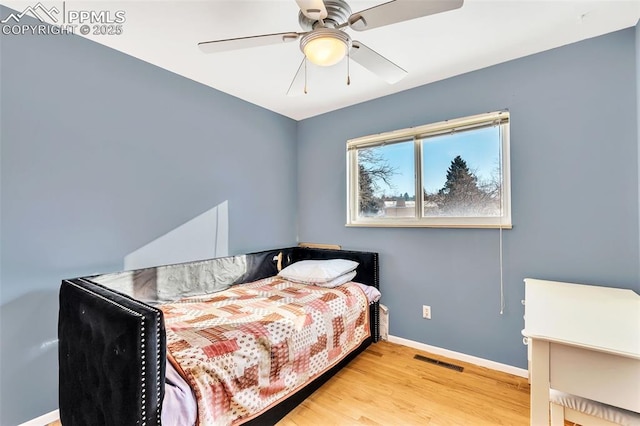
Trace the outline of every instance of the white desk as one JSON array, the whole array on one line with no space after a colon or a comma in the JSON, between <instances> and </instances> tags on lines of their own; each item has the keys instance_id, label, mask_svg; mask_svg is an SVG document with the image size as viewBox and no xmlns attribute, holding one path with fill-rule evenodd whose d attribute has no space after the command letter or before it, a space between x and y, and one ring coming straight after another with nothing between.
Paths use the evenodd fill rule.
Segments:
<instances>
[{"instance_id":1,"label":"white desk","mask_svg":"<svg viewBox=\"0 0 640 426\"><path fill-rule=\"evenodd\" d=\"M530 379L531 383L531 425L549 425L549 388L580 396L630 410L640 412L640 296L630 290L529 279L525 279L525 328L521 333L528 338L531 351Z\"/></svg>"}]
</instances>

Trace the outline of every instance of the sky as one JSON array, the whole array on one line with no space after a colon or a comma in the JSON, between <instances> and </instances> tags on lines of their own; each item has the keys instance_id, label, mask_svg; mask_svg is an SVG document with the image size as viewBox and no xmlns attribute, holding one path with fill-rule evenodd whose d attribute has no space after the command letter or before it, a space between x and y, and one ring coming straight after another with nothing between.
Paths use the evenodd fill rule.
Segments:
<instances>
[{"instance_id":1,"label":"sky","mask_svg":"<svg viewBox=\"0 0 640 426\"><path fill-rule=\"evenodd\" d=\"M431 193L436 192L443 187L446 181L446 172L454 158L459 155L465 160L470 170L477 176L480 181L490 179L492 173L499 165L500 140L498 126L428 138L423 141L423 183L427 191ZM387 187L383 182L379 195L400 195L406 193L411 197L415 195L415 169L413 157L413 141L385 145L375 148L389 163L397 171L391 179L392 188Z\"/></svg>"}]
</instances>

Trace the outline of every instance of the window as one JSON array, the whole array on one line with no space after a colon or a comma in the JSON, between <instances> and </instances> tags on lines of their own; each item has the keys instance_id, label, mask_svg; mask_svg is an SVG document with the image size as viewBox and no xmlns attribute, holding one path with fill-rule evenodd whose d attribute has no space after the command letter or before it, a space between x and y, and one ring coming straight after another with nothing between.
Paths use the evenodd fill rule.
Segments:
<instances>
[{"instance_id":1,"label":"window","mask_svg":"<svg viewBox=\"0 0 640 426\"><path fill-rule=\"evenodd\" d=\"M509 112L501 111L354 139L347 142L348 182L348 226L363 226L466 227L474 228L491 227L511 228L509 157Z\"/></svg>"}]
</instances>

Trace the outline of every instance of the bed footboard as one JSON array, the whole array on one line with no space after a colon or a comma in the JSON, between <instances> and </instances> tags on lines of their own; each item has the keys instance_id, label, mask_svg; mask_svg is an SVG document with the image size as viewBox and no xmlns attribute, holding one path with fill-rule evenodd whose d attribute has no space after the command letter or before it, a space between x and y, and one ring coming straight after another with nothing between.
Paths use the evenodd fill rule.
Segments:
<instances>
[{"instance_id":1,"label":"bed footboard","mask_svg":"<svg viewBox=\"0 0 640 426\"><path fill-rule=\"evenodd\" d=\"M164 391L166 348L164 324L162 311L84 279L63 280L60 290L60 305L58 331L59 341L59 404L61 421L65 426L132 425L159 425L161 421L161 409Z\"/></svg>"}]
</instances>

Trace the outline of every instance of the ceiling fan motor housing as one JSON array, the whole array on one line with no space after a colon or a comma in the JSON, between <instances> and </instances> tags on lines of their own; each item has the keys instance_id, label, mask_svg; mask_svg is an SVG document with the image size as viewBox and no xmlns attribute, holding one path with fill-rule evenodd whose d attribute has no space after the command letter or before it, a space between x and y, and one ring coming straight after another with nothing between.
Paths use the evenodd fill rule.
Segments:
<instances>
[{"instance_id":1,"label":"ceiling fan motor housing","mask_svg":"<svg viewBox=\"0 0 640 426\"><path fill-rule=\"evenodd\" d=\"M343 0L325 0L324 2L327 12L327 16L323 21L325 27L334 28L346 23L352 12L350 6ZM301 10L298 17L299 24L304 31L310 31L322 24L319 21L311 19L304 15Z\"/></svg>"}]
</instances>

